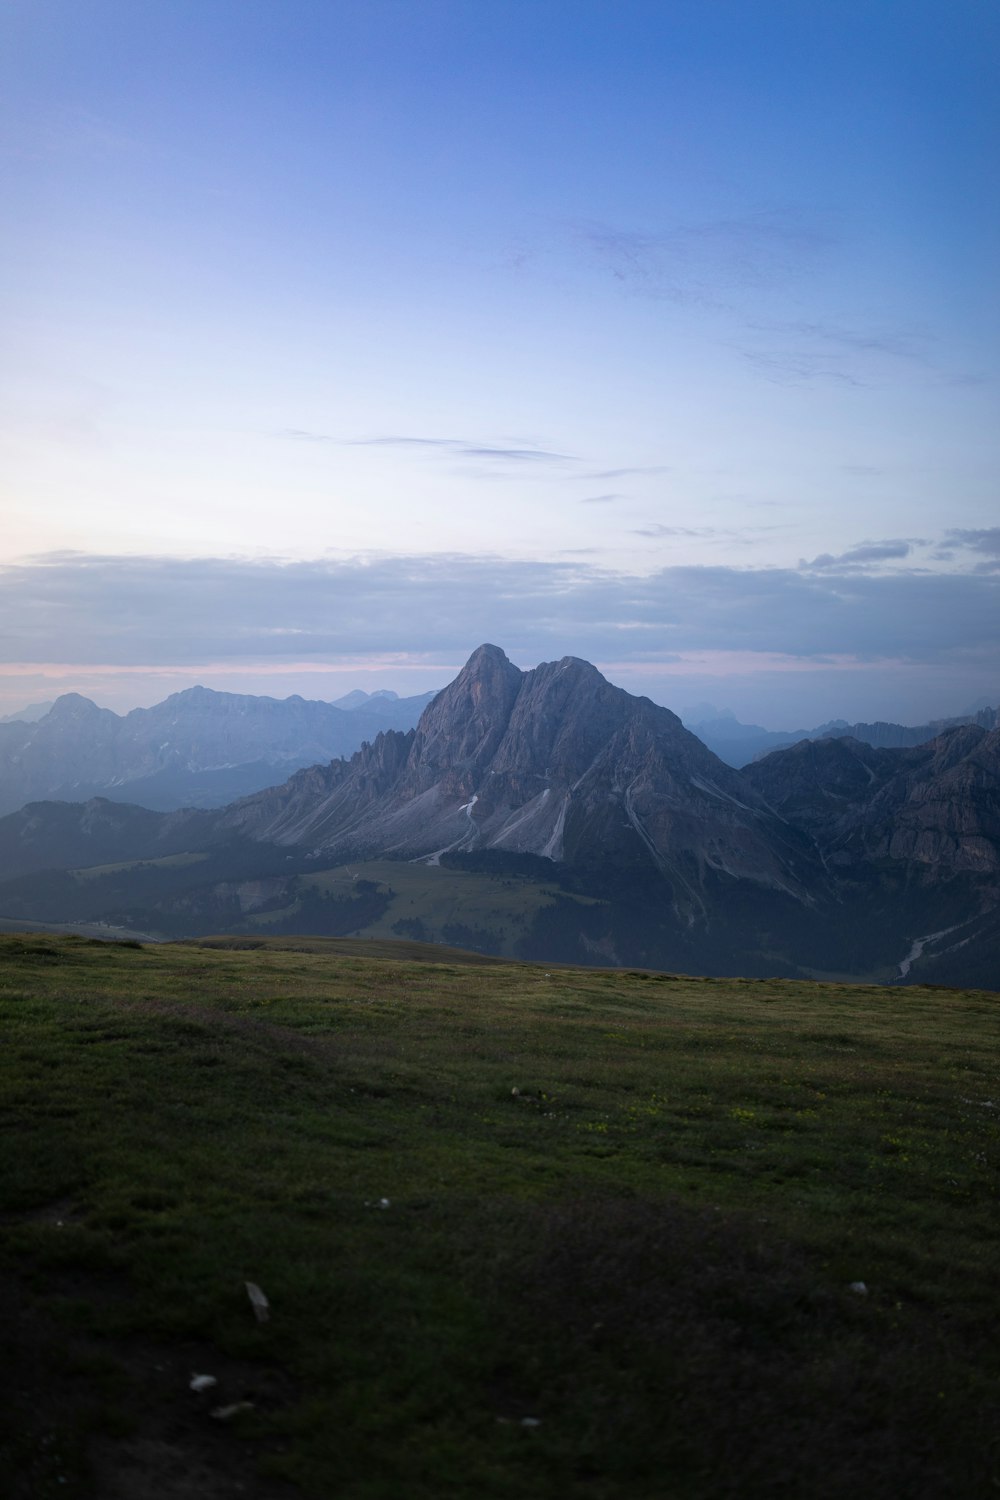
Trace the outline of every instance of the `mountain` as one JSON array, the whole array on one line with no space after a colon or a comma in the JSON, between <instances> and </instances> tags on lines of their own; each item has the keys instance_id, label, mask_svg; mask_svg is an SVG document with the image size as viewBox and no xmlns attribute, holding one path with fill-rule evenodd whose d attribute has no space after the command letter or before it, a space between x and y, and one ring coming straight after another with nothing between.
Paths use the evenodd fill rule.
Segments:
<instances>
[{"instance_id":1,"label":"mountain","mask_svg":"<svg viewBox=\"0 0 1000 1500\"><path fill-rule=\"evenodd\" d=\"M739 721L731 711L716 711L706 704L699 704L687 714L709 711L712 716L694 721L685 714L684 725L725 762L735 768L741 768L762 755L805 739L817 738L827 733L847 730L846 720L831 721L812 730L773 731L756 724L745 724Z\"/></svg>"},{"instance_id":2,"label":"mountain","mask_svg":"<svg viewBox=\"0 0 1000 1500\"><path fill-rule=\"evenodd\" d=\"M381 689L369 694L358 688L333 701L333 706L352 713L359 713L367 719L378 722L382 728L408 729L414 726L423 710L435 698L437 690L410 697L402 697L391 689Z\"/></svg>"},{"instance_id":3,"label":"mountain","mask_svg":"<svg viewBox=\"0 0 1000 1500\"><path fill-rule=\"evenodd\" d=\"M1000 726L1000 710L979 703L965 714L916 726L907 726L881 721L850 724L841 719L829 721L809 730L779 731L768 730L758 725L741 723L730 710L716 710L709 704L697 704L686 710L682 717L685 725L722 759L736 768L742 768L774 751L803 741L823 738L850 737L876 747L895 748L920 745L933 739L949 728L972 724L990 730Z\"/></svg>"},{"instance_id":4,"label":"mountain","mask_svg":"<svg viewBox=\"0 0 1000 1500\"><path fill-rule=\"evenodd\" d=\"M47 714L53 706L53 702L49 700L41 703L29 705L20 710L0 717L0 724L16 722L36 722Z\"/></svg>"},{"instance_id":5,"label":"mountain","mask_svg":"<svg viewBox=\"0 0 1000 1500\"><path fill-rule=\"evenodd\" d=\"M156 860L201 849L211 843L213 834L212 816L208 811L189 809L166 814L136 806L96 798L84 803L44 802L31 804L0 820L0 880L55 868L96 867L114 864Z\"/></svg>"},{"instance_id":6,"label":"mountain","mask_svg":"<svg viewBox=\"0 0 1000 1500\"><path fill-rule=\"evenodd\" d=\"M802 741L739 771L724 764L668 710L611 685L588 663L571 657L521 672L496 646L482 646L407 732L385 730L351 756L298 771L286 781L222 808L165 815L97 800L81 806L38 802L0 821L0 915L51 921L107 921L136 930L181 935L224 931L426 937L513 956L719 974L807 976L996 985L1000 958L1000 731L962 725L917 748L879 749L848 738Z\"/></svg>"},{"instance_id":7,"label":"mountain","mask_svg":"<svg viewBox=\"0 0 1000 1500\"><path fill-rule=\"evenodd\" d=\"M932 721L920 726L905 726L894 723L878 721L871 723L860 722L849 726L838 723L813 732L813 737L851 737L876 747L897 748L920 745L932 740L949 729L966 725L974 725L986 730L1000 728L1000 709L982 706L964 715Z\"/></svg>"},{"instance_id":8,"label":"mountain","mask_svg":"<svg viewBox=\"0 0 1000 1500\"><path fill-rule=\"evenodd\" d=\"M824 857L842 865L887 860L906 866L911 878L924 874L936 881L961 872L1000 877L1000 732L969 725L948 730L925 745L901 750L877 749L850 738L804 742L769 756L745 769L745 780L778 812L811 835Z\"/></svg>"},{"instance_id":9,"label":"mountain","mask_svg":"<svg viewBox=\"0 0 1000 1500\"><path fill-rule=\"evenodd\" d=\"M219 825L262 841L308 847L321 854L439 860L443 854L497 850L539 856L571 866L624 868L648 865L671 883L678 908L692 913L702 907L705 878L712 874L777 889L802 900L817 877L807 845L666 709L609 684L592 665L571 656L523 673L494 645L480 646L455 681L435 698L412 735L385 734L348 761L307 770L278 787L246 800L224 814Z\"/></svg>"},{"instance_id":10,"label":"mountain","mask_svg":"<svg viewBox=\"0 0 1000 1500\"><path fill-rule=\"evenodd\" d=\"M883 928L909 938L911 949L901 960L902 978L918 972L939 982L972 983L995 988L1000 982L1000 732L970 724L949 729L924 745L900 749L875 748L849 738L804 742L766 757L744 771L746 782L784 817L810 836L827 869L837 873L842 904L855 911L859 931Z\"/></svg>"},{"instance_id":11,"label":"mountain","mask_svg":"<svg viewBox=\"0 0 1000 1500\"><path fill-rule=\"evenodd\" d=\"M198 686L172 695L158 705L120 716L75 693L62 695L39 721L0 723L0 813L11 811L37 798L83 801L97 795L165 810L186 806L218 806L286 778L293 769L350 753L389 725L410 728L434 694L405 699L374 697L352 711L295 696L284 700L218 692Z\"/></svg>"}]
</instances>

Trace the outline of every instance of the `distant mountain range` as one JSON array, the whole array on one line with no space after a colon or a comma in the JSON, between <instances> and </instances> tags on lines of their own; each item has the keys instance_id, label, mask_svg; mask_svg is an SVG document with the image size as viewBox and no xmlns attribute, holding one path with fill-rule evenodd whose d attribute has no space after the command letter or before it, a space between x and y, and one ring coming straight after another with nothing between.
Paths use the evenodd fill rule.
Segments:
<instances>
[{"instance_id":1,"label":"distant mountain range","mask_svg":"<svg viewBox=\"0 0 1000 1500\"><path fill-rule=\"evenodd\" d=\"M722 759L738 769L775 750L806 740L834 737L851 737L876 747L899 748L923 744L950 728L972 723L990 731L1000 725L1000 709L983 706L963 715L937 720L918 726L907 726L881 721L850 724L841 719L829 721L809 730L771 731L760 726L743 724L729 711L713 712L708 705L702 704L686 712L683 720L686 726Z\"/></svg>"},{"instance_id":2,"label":"distant mountain range","mask_svg":"<svg viewBox=\"0 0 1000 1500\"><path fill-rule=\"evenodd\" d=\"M120 716L73 692L49 704L36 704L0 721L0 816L37 799L84 801L96 795L164 811L190 807L218 807L284 781L293 771L348 756L386 729L405 730L414 727L435 693L403 698L388 689L369 693L357 689L330 703L293 696L283 700L193 688L172 695L159 704ZM849 725L836 719L810 730L770 731L700 705L711 717L685 726L729 766L739 769L772 750L808 739L848 735L880 748L922 744L948 728L971 722L989 730L998 726L997 709L985 708L965 716L914 727L883 723Z\"/></svg>"},{"instance_id":3,"label":"distant mountain range","mask_svg":"<svg viewBox=\"0 0 1000 1500\"><path fill-rule=\"evenodd\" d=\"M81 804L37 802L0 821L0 915L54 921L100 921L167 936L224 930L424 936L547 961L624 964L691 972L914 980L994 986L1000 983L1000 729L956 726L923 746L881 750L842 736L786 747L740 772L724 764L668 710L610 685L590 664L571 657L522 673L496 646L482 646L407 732L389 729L349 757L295 772L287 781L224 807L159 813L97 799Z\"/></svg>"},{"instance_id":4,"label":"distant mountain range","mask_svg":"<svg viewBox=\"0 0 1000 1500\"><path fill-rule=\"evenodd\" d=\"M49 700L44 702L26 706L18 711L0 716L0 724L19 722L35 722L45 716L53 706L53 701Z\"/></svg>"},{"instance_id":5,"label":"distant mountain range","mask_svg":"<svg viewBox=\"0 0 1000 1500\"><path fill-rule=\"evenodd\" d=\"M404 699L386 691L370 695L356 690L333 704L294 696L284 700L219 692L199 686L172 695L161 703L120 716L75 693L63 695L37 717L0 722L0 815L39 798L82 801L97 795L165 811L185 806L216 807L284 779L294 769L352 753L387 728L412 728L434 693Z\"/></svg>"}]
</instances>

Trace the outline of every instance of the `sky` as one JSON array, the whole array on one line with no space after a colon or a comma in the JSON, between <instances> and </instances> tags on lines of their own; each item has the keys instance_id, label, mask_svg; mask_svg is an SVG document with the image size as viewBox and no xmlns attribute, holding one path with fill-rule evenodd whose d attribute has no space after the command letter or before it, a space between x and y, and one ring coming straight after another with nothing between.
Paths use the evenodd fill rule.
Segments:
<instances>
[{"instance_id":1,"label":"sky","mask_svg":"<svg viewBox=\"0 0 1000 1500\"><path fill-rule=\"evenodd\" d=\"M0 254L0 713L74 689L120 711L196 683L231 691L332 698L354 687L414 693L445 684L480 642L494 641L522 667L572 654L595 662L614 682L675 708L705 699L775 728L881 717L915 723L1000 697L1000 401L1000 9L987 0L343 0L0 0L0 153L5 221Z\"/></svg>"}]
</instances>

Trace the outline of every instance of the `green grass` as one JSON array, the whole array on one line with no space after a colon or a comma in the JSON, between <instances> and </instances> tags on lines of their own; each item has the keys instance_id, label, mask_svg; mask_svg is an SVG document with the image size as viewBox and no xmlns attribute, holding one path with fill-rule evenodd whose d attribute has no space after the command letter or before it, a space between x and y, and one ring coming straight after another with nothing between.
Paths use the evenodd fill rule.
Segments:
<instances>
[{"instance_id":1,"label":"green grass","mask_svg":"<svg viewBox=\"0 0 1000 1500\"><path fill-rule=\"evenodd\" d=\"M596 904L591 896L569 896L556 885L513 875L505 876L479 873L423 863L380 860L354 863L302 877L302 884L335 897L350 898L357 879L370 880L394 891L392 902L383 917L359 930L359 936L391 939L396 921L420 921L437 939L452 924L488 931L498 950L510 957L518 941L526 935L538 910L550 906L557 896L584 905ZM267 915L253 920L267 922Z\"/></svg>"},{"instance_id":2,"label":"green grass","mask_svg":"<svg viewBox=\"0 0 1000 1500\"><path fill-rule=\"evenodd\" d=\"M142 948L42 936L0 938L0 1124L0 1267L19 1290L5 1469L36 1476L22 1494L102 1496L114 1464L194 1402L180 1373L160 1415L133 1372L217 1367L256 1407L223 1432L196 1411L176 1462L193 1462L210 1429L222 1465L254 1451L260 1489L283 1478L315 1500L535 1496L712 1500L716 1497L983 1496L1000 1484L996 1430L1000 999L984 993L725 980L478 962L409 944L260 939ZM266 1289L273 1318L257 1325L243 1289L247 1279Z\"/></svg>"},{"instance_id":3,"label":"green grass","mask_svg":"<svg viewBox=\"0 0 1000 1500\"><path fill-rule=\"evenodd\" d=\"M206 862L210 856L204 852L185 852L147 860L132 860L78 868L69 872L79 881L87 881L97 879L103 876L135 869L164 868L179 868Z\"/></svg>"}]
</instances>

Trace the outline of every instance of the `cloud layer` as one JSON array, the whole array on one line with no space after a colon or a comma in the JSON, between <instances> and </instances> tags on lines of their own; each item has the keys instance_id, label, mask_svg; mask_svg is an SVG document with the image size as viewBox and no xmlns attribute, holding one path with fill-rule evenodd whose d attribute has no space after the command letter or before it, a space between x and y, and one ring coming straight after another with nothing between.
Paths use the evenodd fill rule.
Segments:
<instances>
[{"instance_id":1,"label":"cloud layer","mask_svg":"<svg viewBox=\"0 0 1000 1500\"><path fill-rule=\"evenodd\" d=\"M818 559L804 568L667 567L647 576L617 574L583 561L520 561L491 556L442 555L291 562L54 554L0 571L0 662L121 665L350 657L442 653L460 659L480 641L492 639L524 661L572 653L600 661L659 663L695 651L778 654L806 662L848 658L934 664L973 657L995 661L1000 641L1000 576L993 572L866 571L858 566L875 552L898 558L905 543L855 548L838 559ZM980 556L991 533L963 533L962 544Z\"/></svg>"}]
</instances>

